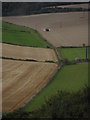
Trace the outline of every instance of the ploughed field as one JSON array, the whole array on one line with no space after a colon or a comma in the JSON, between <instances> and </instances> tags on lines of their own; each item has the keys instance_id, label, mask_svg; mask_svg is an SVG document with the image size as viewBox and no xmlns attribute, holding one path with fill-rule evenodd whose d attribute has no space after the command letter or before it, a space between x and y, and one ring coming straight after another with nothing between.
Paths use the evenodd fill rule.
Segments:
<instances>
[{"instance_id":1,"label":"ploughed field","mask_svg":"<svg viewBox=\"0 0 90 120\"><path fill-rule=\"evenodd\" d=\"M52 62L50 61L54 62L57 62L57 58L55 53L53 49L39 48L30 47L20 46L15 45L5 44L3 42L2 47L2 56L6 58L11 58L15 59L28 60L35 61L39 62L37 61L48 62Z\"/></svg>"},{"instance_id":2,"label":"ploughed field","mask_svg":"<svg viewBox=\"0 0 90 120\"><path fill-rule=\"evenodd\" d=\"M4 16L3 20L6 21L17 24L17 25L21 25L36 29L36 30L40 32L40 34L56 47L65 46L82 46L84 44L88 45L88 12L71 12L69 13L54 13L38 15L22 16L5 17ZM49 32L45 32L47 31L43 30L47 28L51 29L50 30Z\"/></svg>"},{"instance_id":3,"label":"ploughed field","mask_svg":"<svg viewBox=\"0 0 90 120\"><path fill-rule=\"evenodd\" d=\"M2 96L3 102L2 104L3 112L7 112L12 111L22 106L32 99L33 96L37 94L40 90L42 88L47 84L48 80L52 77L54 73L57 68L57 64L53 63L49 63L35 62L17 61L11 60L7 60L3 59L2 64L3 62L3 68L2 75L3 79L2 84L3 88L2 92L3 92Z\"/></svg>"}]
</instances>

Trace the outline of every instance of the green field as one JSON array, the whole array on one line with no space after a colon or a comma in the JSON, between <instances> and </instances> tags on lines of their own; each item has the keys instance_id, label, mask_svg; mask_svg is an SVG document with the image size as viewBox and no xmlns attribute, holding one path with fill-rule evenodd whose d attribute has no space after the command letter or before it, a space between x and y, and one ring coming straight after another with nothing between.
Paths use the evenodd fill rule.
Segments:
<instances>
[{"instance_id":1,"label":"green field","mask_svg":"<svg viewBox=\"0 0 90 120\"><path fill-rule=\"evenodd\" d=\"M86 48L84 47L80 48L59 48L57 49L60 57L62 57L64 59L68 59L70 61L75 60L76 57L80 57L82 59L86 59ZM90 47L88 47L88 52L90 49Z\"/></svg>"},{"instance_id":2,"label":"green field","mask_svg":"<svg viewBox=\"0 0 90 120\"><path fill-rule=\"evenodd\" d=\"M88 84L88 65L87 63L83 63L81 64L73 65L65 66L60 70L59 71L54 78L48 85L48 86L41 91L33 100L33 101L26 106L26 111L30 111L40 108L43 103L44 105L45 99L47 99L53 95L55 95L57 92L59 90L71 92L75 92L79 90L84 87L84 86Z\"/></svg>"},{"instance_id":3,"label":"green field","mask_svg":"<svg viewBox=\"0 0 90 120\"><path fill-rule=\"evenodd\" d=\"M30 28L28 28L23 26L19 26L5 22L2 22L2 42L14 44L21 45L29 46L36 47L40 47L44 48L52 46L42 37L41 36L38 32Z\"/></svg>"}]
</instances>

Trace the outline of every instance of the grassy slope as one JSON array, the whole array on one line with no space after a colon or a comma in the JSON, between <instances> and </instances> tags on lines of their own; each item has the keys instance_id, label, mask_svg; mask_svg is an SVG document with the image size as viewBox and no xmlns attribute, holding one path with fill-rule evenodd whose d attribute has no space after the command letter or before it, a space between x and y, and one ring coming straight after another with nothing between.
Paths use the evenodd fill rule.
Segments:
<instances>
[{"instance_id":1,"label":"grassy slope","mask_svg":"<svg viewBox=\"0 0 90 120\"><path fill-rule=\"evenodd\" d=\"M4 22L2 22L2 42L10 43L15 44L28 46L39 47L45 47L50 46L47 41L46 41L41 37L39 33L32 29L21 26L16 26L18 25L11 24Z\"/></svg>"},{"instance_id":2,"label":"grassy slope","mask_svg":"<svg viewBox=\"0 0 90 120\"><path fill-rule=\"evenodd\" d=\"M51 96L57 93L58 90L63 90L71 92L75 92L79 90L80 88L84 87L85 84L88 84L88 65L87 63L83 63L81 64L73 65L65 66L60 70L59 71L51 82L47 87L43 89L41 93L38 93L40 94L36 96L31 103L27 105L26 110L27 111L38 109L43 104L45 100L46 99Z\"/></svg>"},{"instance_id":3,"label":"grassy slope","mask_svg":"<svg viewBox=\"0 0 90 120\"><path fill-rule=\"evenodd\" d=\"M77 57L79 57L83 59L87 58L86 57L86 48L58 48L58 52L61 57L62 55L62 58L66 58L71 61L72 60L73 60ZM90 48L90 47L88 48L89 50Z\"/></svg>"}]
</instances>

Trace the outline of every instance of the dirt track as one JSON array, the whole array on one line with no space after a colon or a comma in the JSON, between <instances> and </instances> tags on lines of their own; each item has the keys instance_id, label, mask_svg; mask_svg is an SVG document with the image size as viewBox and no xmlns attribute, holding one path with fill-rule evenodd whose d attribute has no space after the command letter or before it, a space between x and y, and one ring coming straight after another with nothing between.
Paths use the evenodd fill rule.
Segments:
<instances>
[{"instance_id":1,"label":"dirt track","mask_svg":"<svg viewBox=\"0 0 90 120\"><path fill-rule=\"evenodd\" d=\"M2 45L2 56L4 57L18 59L29 60L44 61L52 61L56 62L57 60L55 53L53 49L38 48L28 47L24 47L15 45L3 44Z\"/></svg>"},{"instance_id":2,"label":"dirt track","mask_svg":"<svg viewBox=\"0 0 90 120\"><path fill-rule=\"evenodd\" d=\"M3 106L3 112L6 112L11 111L22 106L33 97L36 93L40 91L41 88L43 88L50 78L55 71L57 67L57 64L51 63L42 63L38 62L38 63L33 62L19 61L7 60L3 60L3 82L2 80L3 88L3 94L2 99L3 97L3 103L2 108Z\"/></svg>"},{"instance_id":3,"label":"dirt track","mask_svg":"<svg viewBox=\"0 0 90 120\"><path fill-rule=\"evenodd\" d=\"M63 46L81 46L85 43L87 46L88 44L88 13L86 12L72 12L68 13L57 13L37 15L28 16L10 17L4 17L3 20L20 25L22 25L33 28L37 30L50 42L56 47ZM45 28L50 28L51 31L50 32L46 32L42 30Z\"/></svg>"}]
</instances>

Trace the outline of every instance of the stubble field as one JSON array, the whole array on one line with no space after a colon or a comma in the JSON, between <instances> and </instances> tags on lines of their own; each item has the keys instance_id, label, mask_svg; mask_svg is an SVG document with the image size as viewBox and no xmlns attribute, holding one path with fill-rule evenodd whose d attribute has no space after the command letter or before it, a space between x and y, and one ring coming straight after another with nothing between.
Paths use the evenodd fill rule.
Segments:
<instances>
[{"instance_id":1,"label":"stubble field","mask_svg":"<svg viewBox=\"0 0 90 120\"><path fill-rule=\"evenodd\" d=\"M57 64L51 63L42 63L38 62L38 63L33 62L19 61L7 60L3 60L3 71L2 75L3 79L2 83L3 87L2 93L3 91L2 97L3 101L2 105L3 109L3 112L8 112L18 108L22 106L26 103L31 100L33 96L37 94L40 90L42 88L46 85L48 81L54 73L57 67Z\"/></svg>"},{"instance_id":2,"label":"stubble field","mask_svg":"<svg viewBox=\"0 0 90 120\"><path fill-rule=\"evenodd\" d=\"M2 47L2 56L7 58L11 58L24 60L39 61L45 62L46 61L50 61L57 62L57 58L53 49L39 48L30 47L20 46L14 45L4 44L3 42Z\"/></svg>"}]
</instances>

